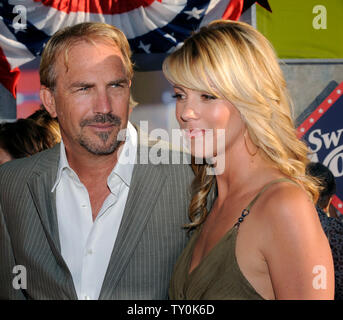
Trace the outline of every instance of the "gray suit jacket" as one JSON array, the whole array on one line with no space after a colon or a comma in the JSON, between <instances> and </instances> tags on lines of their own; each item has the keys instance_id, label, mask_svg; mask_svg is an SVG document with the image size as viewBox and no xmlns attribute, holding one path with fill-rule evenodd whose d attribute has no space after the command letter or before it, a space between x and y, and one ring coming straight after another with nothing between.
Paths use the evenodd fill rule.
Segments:
<instances>
[{"instance_id":1,"label":"gray suit jacket","mask_svg":"<svg viewBox=\"0 0 343 320\"><path fill-rule=\"evenodd\" d=\"M51 192L56 177L59 159L59 145L51 149L37 154L31 157L8 162L0 167L0 299L77 299L71 274L61 254L56 211L55 194ZM134 168L131 185L123 217L100 294L99 299L166 299L171 274L177 258L186 244L187 235L182 225L188 222L188 208L190 201L190 186L193 176L190 166L185 164L141 164L137 163ZM14 289L12 282L17 274L13 268L17 265L25 266L27 273L27 289ZM141 146L137 149L139 158Z\"/></svg>"}]
</instances>

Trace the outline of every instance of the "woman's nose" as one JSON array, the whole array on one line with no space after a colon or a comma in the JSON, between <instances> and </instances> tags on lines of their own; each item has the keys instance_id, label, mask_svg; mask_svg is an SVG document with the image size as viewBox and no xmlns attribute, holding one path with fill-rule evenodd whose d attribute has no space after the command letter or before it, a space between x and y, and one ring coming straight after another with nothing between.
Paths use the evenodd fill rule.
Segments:
<instances>
[{"instance_id":1,"label":"woman's nose","mask_svg":"<svg viewBox=\"0 0 343 320\"><path fill-rule=\"evenodd\" d=\"M185 105L185 106L180 114L180 118L184 121L187 122L185 121L195 120L199 118L199 114L198 113L194 108L189 105Z\"/></svg>"}]
</instances>

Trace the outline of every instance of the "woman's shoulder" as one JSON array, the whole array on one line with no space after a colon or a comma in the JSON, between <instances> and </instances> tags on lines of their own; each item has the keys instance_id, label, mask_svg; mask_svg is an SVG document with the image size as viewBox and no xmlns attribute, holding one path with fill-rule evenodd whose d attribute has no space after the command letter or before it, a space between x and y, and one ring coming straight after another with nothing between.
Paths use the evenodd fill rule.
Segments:
<instances>
[{"instance_id":1,"label":"woman's shoulder","mask_svg":"<svg viewBox=\"0 0 343 320\"><path fill-rule=\"evenodd\" d=\"M270 187L262 196L255 209L255 213L259 218L258 225L263 234L259 237L258 248L266 261L272 280L274 289L277 297L281 298L296 297L311 297L315 298L331 296L324 291L313 290L312 282L315 276L316 269L314 269L318 264L327 270L328 284L328 289L331 293L333 276L332 259L329 244L321 226L317 212L312 200L301 186L291 182L280 182Z\"/></svg>"},{"instance_id":2,"label":"woman's shoulder","mask_svg":"<svg viewBox=\"0 0 343 320\"><path fill-rule=\"evenodd\" d=\"M307 193L301 186L291 182L281 182L270 187L263 195L260 200L255 212L258 216L259 220L258 224L260 228L263 228L263 236L260 245L261 251L267 256L274 256L276 251L284 252L287 257L290 249L293 253L293 256L300 257L308 250L315 250L315 246L322 247L327 240L319 219L314 203Z\"/></svg>"},{"instance_id":3,"label":"woman's shoulder","mask_svg":"<svg viewBox=\"0 0 343 320\"><path fill-rule=\"evenodd\" d=\"M315 207L312 200L307 193L301 186L291 182L281 182L270 187L263 195L255 213L259 216L259 227L263 229L263 235L259 244L260 249L267 260L276 256L281 260L285 259L285 263L289 263L293 261L301 260L303 256L314 250L319 255L325 256L328 246L327 239L323 230Z\"/></svg>"},{"instance_id":4,"label":"woman's shoulder","mask_svg":"<svg viewBox=\"0 0 343 320\"><path fill-rule=\"evenodd\" d=\"M317 230L320 226L320 222L313 201L301 186L291 181L282 181L271 186L262 194L256 206L256 210L260 220L266 229L266 232L270 231L273 234L286 231L289 235L293 234L295 238L302 236L302 232L303 228Z\"/></svg>"},{"instance_id":5,"label":"woman's shoulder","mask_svg":"<svg viewBox=\"0 0 343 320\"><path fill-rule=\"evenodd\" d=\"M313 201L309 196L305 190L301 186L301 185L291 180L282 180L269 186L269 188L261 195L260 208L263 213L268 216L271 215L275 215L275 219L278 219L278 216L285 218L290 217L301 212L305 212L309 211L313 213L316 212L315 207ZM278 214L272 214L278 211Z\"/></svg>"}]
</instances>

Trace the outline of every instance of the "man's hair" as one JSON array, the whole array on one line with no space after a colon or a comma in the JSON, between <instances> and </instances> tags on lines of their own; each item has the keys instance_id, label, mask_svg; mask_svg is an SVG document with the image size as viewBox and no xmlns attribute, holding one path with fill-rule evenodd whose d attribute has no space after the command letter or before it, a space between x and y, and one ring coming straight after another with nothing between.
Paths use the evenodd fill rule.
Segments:
<instances>
[{"instance_id":1,"label":"man's hair","mask_svg":"<svg viewBox=\"0 0 343 320\"><path fill-rule=\"evenodd\" d=\"M65 64L68 69L68 52L72 46L81 41L85 41L94 44L98 41L104 41L118 47L123 57L123 62L127 77L131 80L133 75L133 66L130 59L131 55L131 52L129 44L123 32L114 26L108 24L96 22L86 22L64 28L56 32L49 40L46 45L42 54L39 71L41 84L52 90L53 90L56 84L57 75L55 66L57 56L62 53L64 57Z\"/></svg>"},{"instance_id":2,"label":"man's hair","mask_svg":"<svg viewBox=\"0 0 343 320\"><path fill-rule=\"evenodd\" d=\"M318 179L322 188L320 192L319 197L316 205L322 209L325 209L327 206L331 197L336 193L336 185L335 178L331 171L327 167L322 164L318 162L316 163L312 162L307 165L306 170L307 174L314 177Z\"/></svg>"},{"instance_id":3,"label":"man's hair","mask_svg":"<svg viewBox=\"0 0 343 320\"><path fill-rule=\"evenodd\" d=\"M35 123L35 121L30 119L19 119L15 122L11 123L0 123L0 147L4 149L13 159L27 157L44 150L52 147L56 144L54 134L47 129Z\"/></svg>"}]
</instances>

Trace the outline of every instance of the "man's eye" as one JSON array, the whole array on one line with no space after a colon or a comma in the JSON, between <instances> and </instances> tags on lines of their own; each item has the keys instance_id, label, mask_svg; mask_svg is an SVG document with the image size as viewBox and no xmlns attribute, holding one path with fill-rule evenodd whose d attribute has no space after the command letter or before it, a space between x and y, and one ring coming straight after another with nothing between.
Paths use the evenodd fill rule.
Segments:
<instances>
[{"instance_id":1,"label":"man's eye","mask_svg":"<svg viewBox=\"0 0 343 320\"><path fill-rule=\"evenodd\" d=\"M112 86L110 87L115 88L122 87L124 86L120 83L115 83L110 85Z\"/></svg>"},{"instance_id":2,"label":"man's eye","mask_svg":"<svg viewBox=\"0 0 343 320\"><path fill-rule=\"evenodd\" d=\"M82 92L84 92L88 90L89 89L91 88L87 86L83 87L79 87L81 88L77 89L77 91Z\"/></svg>"},{"instance_id":3,"label":"man's eye","mask_svg":"<svg viewBox=\"0 0 343 320\"><path fill-rule=\"evenodd\" d=\"M125 81L121 82L111 83L110 86L112 88L127 88L129 85L129 83Z\"/></svg>"}]
</instances>

